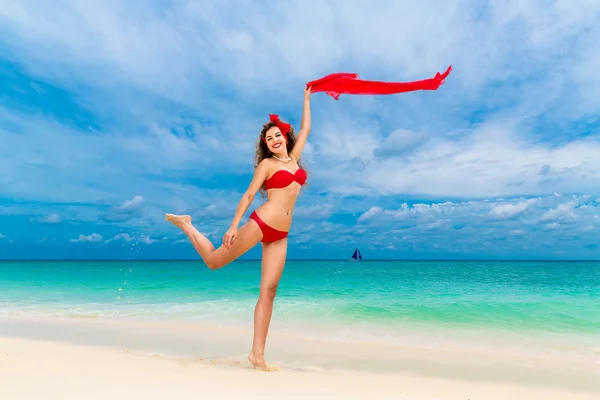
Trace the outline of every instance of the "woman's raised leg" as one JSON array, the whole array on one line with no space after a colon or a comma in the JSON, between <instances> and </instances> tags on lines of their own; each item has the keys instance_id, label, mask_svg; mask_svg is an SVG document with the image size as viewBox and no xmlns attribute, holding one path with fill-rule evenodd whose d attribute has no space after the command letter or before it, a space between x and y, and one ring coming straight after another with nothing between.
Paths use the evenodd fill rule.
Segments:
<instances>
[{"instance_id":1,"label":"woman's raised leg","mask_svg":"<svg viewBox=\"0 0 600 400\"><path fill-rule=\"evenodd\" d=\"M259 298L256 305L254 319L254 336L252 349L247 359L258 369L266 371L271 371L275 369L266 365L264 358L264 353L266 341L272 313L273 305L280 279L285 265L287 249L287 238L270 243L263 243L262 269Z\"/></svg>"},{"instance_id":2,"label":"woman's raised leg","mask_svg":"<svg viewBox=\"0 0 600 400\"><path fill-rule=\"evenodd\" d=\"M222 267L231 262L256 245L262 238L262 232L254 220L250 220L239 229L237 235L233 243L228 250L223 244L216 250L211 242L194 227L191 220L191 216L187 215L180 215L166 214L166 219L181 229L188 237L192 244L207 266L209 268L214 270Z\"/></svg>"}]
</instances>

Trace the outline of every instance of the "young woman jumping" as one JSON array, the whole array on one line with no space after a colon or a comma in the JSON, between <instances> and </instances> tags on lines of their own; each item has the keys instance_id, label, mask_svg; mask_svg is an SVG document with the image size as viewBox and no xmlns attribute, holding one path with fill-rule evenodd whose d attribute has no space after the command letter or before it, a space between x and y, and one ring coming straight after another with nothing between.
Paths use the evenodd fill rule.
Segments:
<instances>
[{"instance_id":1,"label":"young woman jumping","mask_svg":"<svg viewBox=\"0 0 600 400\"><path fill-rule=\"evenodd\" d=\"M311 89L308 85L304 91L303 113L299 133L295 135L293 127L281 121L277 115L270 115L270 121L263 126L256 148L254 176L238 206L230 227L224 235L221 246L216 250L211 242L194 227L189 215L166 214L166 219L181 229L188 237L208 268L215 270L222 267L236 259L262 241L262 270L259 295L254 314L254 333L253 344L248 359L257 369L268 371L274 370L266 364L264 358L265 344L272 313L274 299L286 260L287 246L287 238L292 222L292 212L302 185L306 183L307 173L300 163L300 157L310 131L311 122L310 101ZM248 221L238 229L239 224L258 191L267 195L267 200L252 212Z\"/></svg>"}]
</instances>

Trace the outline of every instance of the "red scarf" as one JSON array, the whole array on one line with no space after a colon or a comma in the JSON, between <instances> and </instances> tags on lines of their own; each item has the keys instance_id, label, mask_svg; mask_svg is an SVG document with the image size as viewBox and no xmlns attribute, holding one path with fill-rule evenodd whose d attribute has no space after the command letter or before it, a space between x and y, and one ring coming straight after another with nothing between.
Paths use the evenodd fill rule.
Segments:
<instances>
[{"instance_id":1,"label":"red scarf","mask_svg":"<svg viewBox=\"0 0 600 400\"><path fill-rule=\"evenodd\" d=\"M370 81L361 80L358 74L354 73L334 73L317 80L307 83L307 85L312 87L312 92L325 92L337 101L341 94L375 95L380 94L392 94L420 90L436 90L440 86L451 71L452 67L451 65L443 74L437 73L434 78L424 80L409 82L392 82Z\"/></svg>"}]
</instances>

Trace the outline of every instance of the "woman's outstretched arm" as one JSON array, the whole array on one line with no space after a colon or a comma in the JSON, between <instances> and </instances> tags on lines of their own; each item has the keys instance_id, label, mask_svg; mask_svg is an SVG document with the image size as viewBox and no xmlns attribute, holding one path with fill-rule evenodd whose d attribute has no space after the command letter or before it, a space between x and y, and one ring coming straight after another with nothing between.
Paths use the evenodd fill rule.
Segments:
<instances>
[{"instance_id":1,"label":"woman's outstretched arm","mask_svg":"<svg viewBox=\"0 0 600 400\"><path fill-rule=\"evenodd\" d=\"M311 129L311 117L310 102L311 88L307 86L304 91L304 96L303 113L301 123L300 130L297 136L296 141L293 148L290 153L290 157L294 158L296 161L299 159Z\"/></svg>"}]
</instances>

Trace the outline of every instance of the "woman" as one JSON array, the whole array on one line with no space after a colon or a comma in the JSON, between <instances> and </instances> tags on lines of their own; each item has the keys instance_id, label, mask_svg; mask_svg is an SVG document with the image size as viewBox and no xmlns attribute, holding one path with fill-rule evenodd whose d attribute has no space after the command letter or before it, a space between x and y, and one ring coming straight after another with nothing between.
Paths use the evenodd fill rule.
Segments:
<instances>
[{"instance_id":1,"label":"woman","mask_svg":"<svg viewBox=\"0 0 600 400\"><path fill-rule=\"evenodd\" d=\"M257 145L254 177L239 204L231 225L223 237L222 244L218 249L192 225L191 217L187 215L181 216L166 213L166 219L180 228L188 237L196 250L210 269L218 269L236 259L258 243L262 241L262 272L259 297L255 309L253 347L247 359L258 369L268 371L273 370L265 364L264 350L276 292L286 259L287 245L287 237L292 221L292 211L301 187L306 182L307 175L299 160L310 131L311 120L310 105L311 88L307 87L304 91L303 114L299 133L296 138L292 126L282 122L276 115L271 115L271 121L263 126ZM248 221L238 230L240 221L259 190L267 195L267 201L251 213Z\"/></svg>"}]
</instances>

